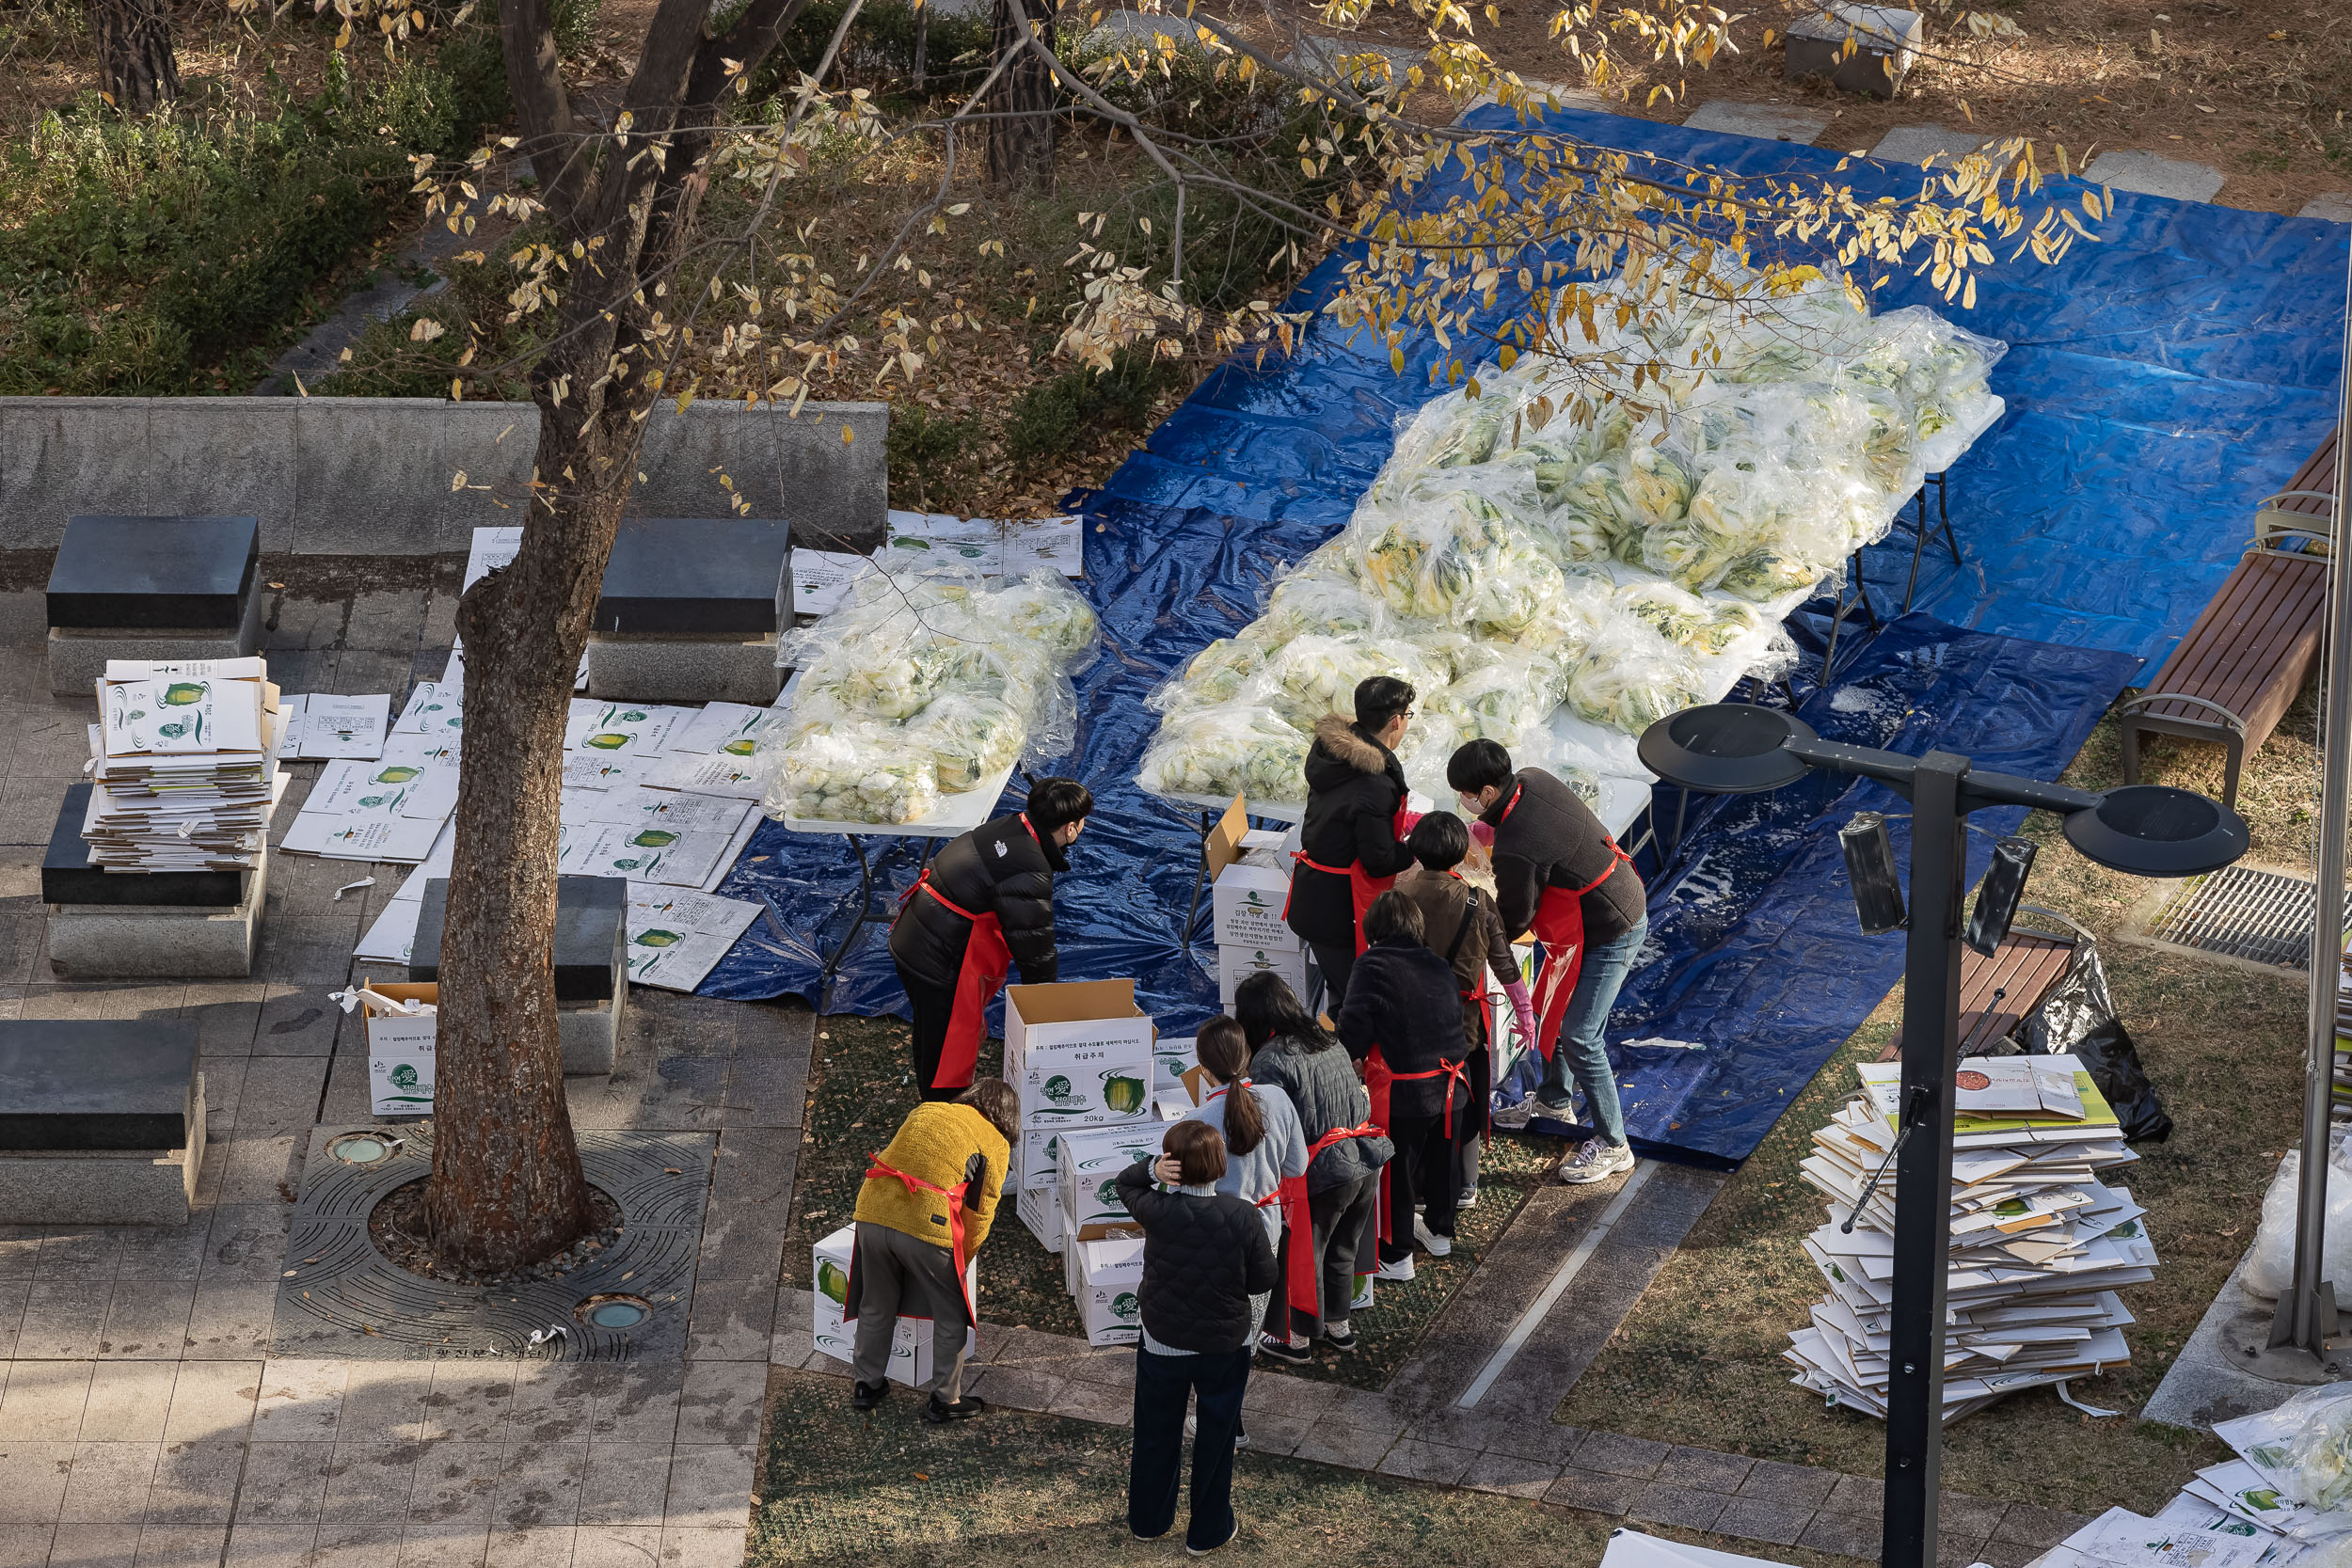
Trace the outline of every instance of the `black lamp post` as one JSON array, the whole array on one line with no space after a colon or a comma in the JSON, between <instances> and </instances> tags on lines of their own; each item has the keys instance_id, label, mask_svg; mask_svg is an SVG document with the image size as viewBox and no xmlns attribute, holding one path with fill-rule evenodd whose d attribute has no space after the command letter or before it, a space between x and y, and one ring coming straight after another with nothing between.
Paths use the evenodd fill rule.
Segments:
<instances>
[{"instance_id":1,"label":"black lamp post","mask_svg":"<svg viewBox=\"0 0 2352 1568\"><path fill-rule=\"evenodd\" d=\"M1913 804L1899 1106L1906 1130L1896 1158L1896 1210L1883 1547L1884 1568L1933 1568L1936 1557L1945 1323L1953 1151L1953 1085L1958 1064L1962 924L1966 816L1988 806L2017 805L2061 814L2068 841L2089 859L2128 874L2170 878L2213 871L2234 862L2249 847L2246 827L2231 809L2191 792L2163 786L2131 785L2100 794L2004 773L1973 770L1968 758L1937 750L1919 757L1820 739L1805 723L1781 710L1727 703L1689 709L1651 726L1638 743L1642 762L1667 783L1710 793L1756 793L1782 787L1816 768L1875 779Z\"/></svg>"}]
</instances>

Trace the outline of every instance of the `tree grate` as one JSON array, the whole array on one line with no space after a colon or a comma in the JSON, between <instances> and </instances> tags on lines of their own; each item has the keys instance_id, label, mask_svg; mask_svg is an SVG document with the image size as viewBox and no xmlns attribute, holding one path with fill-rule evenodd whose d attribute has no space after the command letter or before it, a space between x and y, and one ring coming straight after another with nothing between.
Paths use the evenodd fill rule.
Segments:
<instances>
[{"instance_id":1,"label":"tree grate","mask_svg":"<svg viewBox=\"0 0 2352 1568\"><path fill-rule=\"evenodd\" d=\"M275 1355L373 1359L528 1359L611 1361L680 1360L684 1354L715 1143L712 1133L582 1131L578 1141L587 1180L619 1204L624 1223L619 1241L599 1257L558 1279L485 1288L427 1279L394 1265L377 1251L367 1234L369 1213L391 1191L430 1175L432 1154L430 1123L384 1128L314 1129L278 1287L271 1342ZM651 1312L634 1323L594 1311L592 1297L643 1303ZM349 1164L354 1133L374 1136L357 1146L369 1156L389 1146L389 1155Z\"/></svg>"},{"instance_id":2,"label":"tree grate","mask_svg":"<svg viewBox=\"0 0 2352 1568\"><path fill-rule=\"evenodd\" d=\"M2186 880L2162 909L2145 934L2150 938L2241 959L2307 971L2315 903L2314 883L2305 879L2239 866L2234 866ZM2346 930L2352 932L2352 901L2347 901Z\"/></svg>"}]
</instances>

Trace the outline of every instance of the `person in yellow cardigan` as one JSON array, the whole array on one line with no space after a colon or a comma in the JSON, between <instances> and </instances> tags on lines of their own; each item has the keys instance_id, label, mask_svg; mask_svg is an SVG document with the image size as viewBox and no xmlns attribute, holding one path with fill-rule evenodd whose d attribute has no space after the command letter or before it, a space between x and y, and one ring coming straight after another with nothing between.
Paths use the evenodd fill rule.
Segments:
<instances>
[{"instance_id":1,"label":"person in yellow cardigan","mask_svg":"<svg viewBox=\"0 0 2352 1568\"><path fill-rule=\"evenodd\" d=\"M965 1271L992 1227L1009 1164L1010 1146L1019 1125L1018 1096L999 1078L980 1079L951 1101L928 1101L914 1107L883 1151L871 1158L855 1209L855 1244L844 1311L857 1318L853 1360L853 1407L872 1410L888 1392L887 1367L898 1317L929 1318L932 1362L924 1418L936 1424L980 1415L984 1401L961 1395L961 1377L976 1316Z\"/></svg>"}]
</instances>

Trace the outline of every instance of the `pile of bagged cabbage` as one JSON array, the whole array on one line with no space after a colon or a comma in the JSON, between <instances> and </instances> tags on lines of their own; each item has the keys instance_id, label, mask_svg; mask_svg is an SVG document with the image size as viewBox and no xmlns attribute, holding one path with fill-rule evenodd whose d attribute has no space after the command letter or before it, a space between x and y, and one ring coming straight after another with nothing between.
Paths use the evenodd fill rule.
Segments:
<instances>
[{"instance_id":1,"label":"pile of bagged cabbage","mask_svg":"<svg viewBox=\"0 0 2352 1568\"><path fill-rule=\"evenodd\" d=\"M1532 354L1426 405L1402 426L1395 450L1343 532L1275 578L1257 622L1204 649L1151 698L1163 721L1137 778L1152 793L1296 804L1304 798L1302 764L1319 716L1351 711L1355 683L1375 673L1407 679L1422 696L1404 762L1415 789L1444 800L1444 759L1470 738L1489 737L1597 798L1600 752L1553 733L1556 710L1628 736L1723 689L1743 670L1774 674L1795 657L1777 622L1860 546L1882 538L1926 472L1946 467L1997 409L1986 377L2006 345L1964 332L1922 308L1865 316L1833 280L1781 298L1696 302L1622 330L1572 365Z\"/></svg>"},{"instance_id":2,"label":"pile of bagged cabbage","mask_svg":"<svg viewBox=\"0 0 2352 1568\"><path fill-rule=\"evenodd\" d=\"M866 569L851 585L839 610L785 638L779 659L803 671L788 715L762 735L758 755L774 769L762 804L768 816L830 822L898 824L928 816L945 795L968 791L1022 759L1058 755L1073 743L1075 706L1070 675L1094 656L1100 626L1093 610L1057 573L1041 570L995 587L971 575L877 566Z\"/></svg>"}]
</instances>

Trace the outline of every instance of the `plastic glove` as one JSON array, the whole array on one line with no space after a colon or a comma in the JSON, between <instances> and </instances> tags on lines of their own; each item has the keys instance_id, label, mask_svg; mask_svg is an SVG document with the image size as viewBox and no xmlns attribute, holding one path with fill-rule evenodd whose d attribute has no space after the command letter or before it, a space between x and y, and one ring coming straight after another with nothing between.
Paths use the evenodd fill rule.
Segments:
<instances>
[{"instance_id":1,"label":"plastic glove","mask_svg":"<svg viewBox=\"0 0 2352 1568\"><path fill-rule=\"evenodd\" d=\"M1493 827L1482 820L1473 820L1469 826L1469 833L1474 841L1483 847L1490 848L1495 836Z\"/></svg>"},{"instance_id":2,"label":"plastic glove","mask_svg":"<svg viewBox=\"0 0 2352 1568\"><path fill-rule=\"evenodd\" d=\"M1527 982L1522 978L1505 985L1504 991L1512 1008L1514 1027L1523 1042L1532 1047L1535 1044L1537 1024Z\"/></svg>"}]
</instances>

